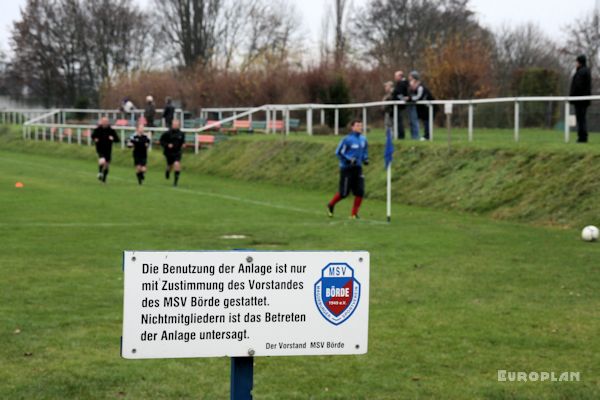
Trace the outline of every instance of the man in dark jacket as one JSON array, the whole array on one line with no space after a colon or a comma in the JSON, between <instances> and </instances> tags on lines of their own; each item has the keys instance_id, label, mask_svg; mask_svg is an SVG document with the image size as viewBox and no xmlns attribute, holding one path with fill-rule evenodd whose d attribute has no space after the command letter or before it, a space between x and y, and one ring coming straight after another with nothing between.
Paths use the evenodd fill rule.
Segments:
<instances>
[{"instance_id":1,"label":"man in dark jacket","mask_svg":"<svg viewBox=\"0 0 600 400\"><path fill-rule=\"evenodd\" d=\"M94 129L91 137L95 144L98 157L98 162L99 166L98 173L98 179L105 184L109 170L109 165L111 161L112 147L113 143L118 143L120 141L118 134L111 126L107 117L102 117L97 128Z\"/></svg>"},{"instance_id":2,"label":"man in dark jacket","mask_svg":"<svg viewBox=\"0 0 600 400\"><path fill-rule=\"evenodd\" d=\"M181 160L183 151L185 147L185 134L180 129L180 122L177 120L173 120L171 129L170 129L161 136L160 143L163 148L164 155L167 163L167 168L165 174L166 179L169 179L171 171L175 170L174 177L174 186L177 186L181 169Z\"/></svg>"},{"instance_id":3,"label":"man in dark jacket","mask_svg":"<svg viewBox=\"0 0 600 400\"><path fill-rule=\"evenodd\" d=\"M408 82L404 76L403 71L396 71L394 75L394 89L392 93L392 100L396 101L403 100L407 97L409 92L408 87ZM403 122L403 112L406 106L398 106L398 125L397 129L398 133L398 139L405 139L405 132Z\"/></svg>"},{"instance_id":4,"label":"man in dark jacket","mask_svg":"<svg viewBox=\"0 0 600 400\"><path fill-rule=\"evenodd\" d=\"M410 75L409 85L411 94L407 101L413 102L428 101L435 100L429 90L420 80L419 72L413 71ZM424 131L424 136L419 140L430 140L429 111L429 106L422 103L416 104L417 128L417 137L418 135L419 125L418 120L423 121Z\"/></svg>"},{"instance_id":5,"label":"man in dark jacket","mask_svg":"<svg viewBox=\"0 0 600 400\"><path fill-rule=\"evenodd\" d=\"M165 123L165 124L169 130L172 126L172 123L174 118L175 110L174 106L172 104L172 99L169 97L167 97L163 112L163 116Z\"/></svg>"},{"instance_id":6,"label":"man in dark jacket","mask_svg":"<svg viewBox=\"0 0 600 400\"><path fill-rule=\"evenodd\" d=\"M156 112L153 97L151 96L147 96L146 100L146 104L144 114L144 116L146 120L146 125L151 128L154 127L154 121Z\"/></svg>"},{"instance_id":7,"label":"man in dark jacket","mask_svg":"<svg viewBox=\"0 0 600 400\"><path fill-rule=\"evenodd\" d=\"M591 74L587 64L586 55L581 55L576 58L577 68L572 80L570 92L570 96L591 96ZM578 138L577 142L584 143L588 141L588 136L586 116L587 110L590 104L590 100L585 100L581 101L571 101L575 108L576 118L578 133Z\"/></svg>"}]
</instances>

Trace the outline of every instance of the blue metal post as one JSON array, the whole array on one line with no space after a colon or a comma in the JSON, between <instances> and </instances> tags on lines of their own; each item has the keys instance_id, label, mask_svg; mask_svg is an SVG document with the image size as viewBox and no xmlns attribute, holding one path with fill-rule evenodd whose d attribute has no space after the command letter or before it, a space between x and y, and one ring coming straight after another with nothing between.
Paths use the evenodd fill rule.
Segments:
<instances>
[{"instance_id":1,"label":"blue metal post","mask_svg":"<svg viewBox=\"0 0 600 400\"><path fill-rule=\"evenodd\" d=\"M231 357L231 372L230 395L230 400L252 400L253 378L253 357Z\"/></svg>"}]
</instances>

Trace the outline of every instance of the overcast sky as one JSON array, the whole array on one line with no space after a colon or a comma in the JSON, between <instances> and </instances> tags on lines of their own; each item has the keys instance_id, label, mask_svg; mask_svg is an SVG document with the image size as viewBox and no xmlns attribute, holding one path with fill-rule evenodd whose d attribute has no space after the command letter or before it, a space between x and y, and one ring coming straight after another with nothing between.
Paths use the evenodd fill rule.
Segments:
<instances>
[{"instance_id":1,"label":"overcast sky","mask_svg":"<svg viewBox=\"0 0 600 400\"><path fill-rule=\"evenodd\" d=\"M505 24L512 25L529 21L533 21L552 37L559 40L563 38L562 29L574 20L593 9L596 4L597 0L477 0L470 0L471 6L476 12L482 24L492 28L496 28ZM297 8L303 15L303 21L307 35L307 46L316 50L316 44L320 35L322 17L327 6L333 0L289 0L295 3ZM11 0L2 2L2 11L0 15L0 48L4 50L9 49L9 39L12 22L20 17L20 8L26 4L26 0ZM352 0L354 8L366 4L369 0ZM148 7L152 4L153 0L135 0L143 6Z\"/></svg>"}]
</instances>

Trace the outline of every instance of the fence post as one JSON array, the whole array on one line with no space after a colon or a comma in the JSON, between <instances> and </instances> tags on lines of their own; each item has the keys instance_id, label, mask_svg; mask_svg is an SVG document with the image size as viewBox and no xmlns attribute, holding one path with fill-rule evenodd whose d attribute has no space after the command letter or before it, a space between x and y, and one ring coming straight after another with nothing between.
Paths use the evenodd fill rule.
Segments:
<instances>
[{"instance_id":1,"label":"fence post","mask_svg":"<svg viewBox=\"0 0 600 400\"><path fill-rule=\"evenodd\" d=\"M267 107L265 111L266 117L266 125L265 130L266 134L268 134L270 133L271 113L270 108Z\"/></svg>"},{"instance_id":2,"label":"fence post","mask_svg":"<svg viewBox=\"0 0 600 400\"><path fill-rule=\"evenodd\" d=\"M565 101L564 114L564 137L565 143L569 143L570 141L570 105L569 100Z\"/></svg>"},{"instance_id":3,"label":"fence post","mask_svg":"<svg viewBox=\"0 0 600 400\"><path fill-rule=\"evenodd\" d=\"M286 136L289 135L290 131L290 112L289 108L286 108L284 112L285 112L285 134Z\"/></svg>"},{"instance_id":4,"label":"fence post","mask_svg":"<svg viewBox=\"0 0 600 400\"><path fill-rule=\"evenodd\" d=\"M322 109L320 111L320 125L325 125L325 111L326 110Z\"/></svg>"},{"instance_id":5,"label":"fence post","mask_svg":"<svg viewBox=\"0 0 600 400\"><path fill-rule=\"evenodd\" d=\"M472 104L469 104L468 109L468 141L471 142L473 141L473 116L474 108Z\"/></svg>"},{"instance_id":6,"label":"fence post","mask_svg":"<svg viewBox=\"0 0 600 400\"><path fill-rule=\"evenodd\" d=\"M515 142L519 142L519 135L520 119L519 121L520 113L520 109L518 100L515 101L514 110L514 136Z\"/></svg>"},{"instance_id":7,"label":"fence post","mask_svg":"<svg viewBox=\"0 0 600 400\"><path fill-rule=\"evenodd\" d=\"M393 111L393 135L394 139L398 140L399 139L398 124L398 107L395 103Z\"/></svg>"},{"instance_id":8,"label":"fence post","mask_svg":"<svg viewBox=\"0 0 600 400\"><path fill-rule=\"evenodd\" d=\"M429 129L429 140L433 142L434 136L434 106L430 103L429 102L428 109Z\"/></svg>"},{"instance_id":9,"label":"fence post","mask_svg":"<svg viewBox=\"0 0 600 400\"><path fill-rule=\"evenodd\" d=\"M127 131L121 130L121 149L123 149L125 148L125 144L126 138L125 136L126 134L125 132Z\"/></svg>"},{"instance_id":10,"label":"fence post","mask_svg":"<svg viewBox=\"0 0 600 400\"><path fill-rule=\"evenodd\" d=\"M334 128L334 133L335 135L339 135L339 108L336 107L335 109Z\"/></svg>"},{"instance_id":11,"label":"fence post","mask_svg":"<svg viewBox=\"0 0 600 400\"><path fill-rule=\"evenodd\" d=\"M313 111L312 106L309 106L307 110L306 111L306 119L307 131L308 135L312 136L313 134L313 121L312 123L313 115Z\"/></svg>"},{"instance_id":12,"label":"fence post","mask_svg":"<svg viewBox=\"0 0 600 400\"><path fill-rule=\"evenodd\" d=\"M199 150L199 139L198 134L195 134L195 140L194 138L195 144L194 142L195 150L195 154L198 154Z\"/></svg>"},{"instance_id":13,"label":"fence post","mask_svg":"<svg viewBox=\"0 0 600 400\"><path fill-rule=\"evenodd\" d=\"M363 107L362 113L363 127L363 131L366 136L368 132L368 122L367 117L368 119L367 112L367 108L365 107Z\"/></svg>"},{"instance_id":14,"label":"fence post","mask_svg":"<svg viewBox=\"0 0 600 400\"><path fill-rule=\"evenodd\" d=\"M81 145L81 128L77 128L77 144L80 145Z\"/></svg>"}]
</instances>

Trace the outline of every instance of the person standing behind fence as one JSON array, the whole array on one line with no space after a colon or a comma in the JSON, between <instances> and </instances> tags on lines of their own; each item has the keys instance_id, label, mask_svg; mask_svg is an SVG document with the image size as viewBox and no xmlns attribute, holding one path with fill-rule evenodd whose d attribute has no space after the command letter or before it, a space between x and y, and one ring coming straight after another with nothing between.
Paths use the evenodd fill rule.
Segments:
<instances>
[{"instance_id":1,"label":"person standing behind fence","mask_svg":"<svg viewBox=\"0 0 600 400\"><path fill-rule=\"evenodd\" d=\"M576 71L572 79L570 91L570 96L574 97L581 96L591 96L592 83L590 70L587 66L587 60L585 55L579 55L576 60ZM577 143L586 143L588 139L587 121L586 118L587 110L590 105L590 100L576 101L572 100L575 110L578 135Z\"/></svg>"},{"instance_id":2,"label":"person standing behind fence","mask_svg":"<svg viewBox=\"0 0 600 400\"><path fill-rule=\"evenodd\" d=\"M174 106L172 104L172 99L168 96L165 101L166 104L165 104L163 112L163 117L166 127L170 129L174 118L175 110Z\"/></svg>"},{"instance_id":3,"label":"person standing behind fence","mask_svg":"<svg viewBox=\"0 0 600 400\"><path fill-rule=\"evenodd\" d=\"M101 182L106 183L107 176L109 172L109 166L111 161L112 147L113 143L118 143L120 140L118 134L111 126L107 117L102 117L98 125L94 130L91 137L95 144L98 157L98 178Z\"/></svg>"},{"instance_id":4,"label":"person standing behind fence","mask_svg":"<svg viewBox=\"0 0 600 400\"><path fill-rule=\"evenodd\" d=\"M419 76L417 71L413 71L409 74L408 89L408 95L404 100L410 103L407 104L407 108L409 119L409 123L411 134L411 138L414 140L420 140L419 129L419 120L417 110L417 105L412 102L412 98L417 95L416 90L411 83L413 80L413 75Z\"/></svg>"},{"instance_id":5,"label":"person standing behind fence","mask_svg":"<svg viewBox=\"0 0 600 400\"><path fill-rule=\"evenodd\" d=\"M404 100L408 95L408 83L404 76L403 71L396 71L394 75L394 86L392 96L392 100ZM405 131L403 121L403 112L407 106L402 105L398 107L398 118L397 125L398 139L405 139ZM393 106L392 111L393 113Z\"/></svg>"},{"instance_id":6,"label":"person standing behind fence","mask_svg":"<svg viewBox=\"0 0 600 400\"><path fill-rule=\"evenodd\" d=\"M146 120L146 125L151 128L154 127L154 122L156 111L154 101L152 96L147 96L146 99L146 104L144 114L144 116Z\"/></svg>"},{"instance_id":7,"label":"person standing behind fence","mask_svg":"<svg viewBox=\"0 0 600 400\"><path fill-rule=\"evenodd\" d=\"M170 174L174 169L174 186L177 186L181 170L181 162L183 151L185 147L185 134L180 129L180 122L177 120L173 120L171 128L161 136L160 143L163 148L164 155L166 159L167 166L165 174L166 179L170 179Z\"/></svg>"},{"instance_id":8,"label":"person standing behind fence","mask_svg":"<svg viewBox=\"0 0 600 400\"><path fill-rule=\"evenodd\" d=\"M409 84L411 95L409 100L413 102L433 100L434 99L430 91L424 86L420 80L420 75L415 71L410 72ZM416 133L417 131L416 137L419 138L419 120L423 121L424 131L424 135L421 140L430 140L429 106L423 103L414 105L416 112L417 118Z\"/></svg>"},{"instance_id":9,"label":"person standing behind fence","mask_svg":"<svg viewBox=\"0 0 600 400\"><path fill-rule=\"evenodd\" d=\"M387 129L393 129L393 112L394 106L390 105L383 106L384 120L384 126L387 133ZM382 101L392 101L396 100L394 97L395 88L394 87L394 83L391 81L389 81L384 84L384 88L385 94Z\"/></svg>"},{"instance_id":10,"label":"person standing behind fence","mask_svg":"<svg viewBox=\"0 0 600 400\"><path fill-rule=\"evenodd\" d=\"M133 102L127 97L125 99L124 97L122 104L121 109L126 115L125 114L126 118L128 113L129 114L129 118L132 124L136 123L135 122L135 114L134 112L136 108Z\"/></svg>"}]
</instances>

